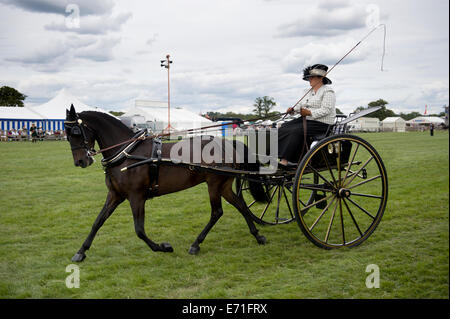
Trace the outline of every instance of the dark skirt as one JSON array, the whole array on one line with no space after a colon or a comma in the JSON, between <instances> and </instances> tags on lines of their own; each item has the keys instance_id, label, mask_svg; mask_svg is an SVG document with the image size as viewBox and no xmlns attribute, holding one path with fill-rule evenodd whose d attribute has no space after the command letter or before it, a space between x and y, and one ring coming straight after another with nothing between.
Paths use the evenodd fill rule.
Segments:
<instances>
[{"instance_id":1,"label":"dark skirt","mask_svg":"<svg viewBox=\"0 0 450 319\"><path fill-rule=\"evenodd\" d=\"M280 159L285 159L293 163L297 163L300 158L304 142L304 138L303 121L301 117L285 123L278 129L278 153ZM329 125L324 123L312 120L307 120L307 137L324 134L327 132Z\"/></svg>"}]
</instances>

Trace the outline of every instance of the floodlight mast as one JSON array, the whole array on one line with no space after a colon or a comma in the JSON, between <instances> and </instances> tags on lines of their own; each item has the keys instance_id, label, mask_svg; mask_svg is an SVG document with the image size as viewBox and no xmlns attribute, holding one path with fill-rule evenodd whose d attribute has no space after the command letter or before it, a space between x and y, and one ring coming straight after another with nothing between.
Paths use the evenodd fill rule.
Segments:
<instances>
[{"instance_id":1,"label":"floodlight mast","mask_svg":"<svg viewBox=\"0 0 450 319\"><path fill-rule=\"evenodd\" d=\"M170 123L170 70L170 65L173 61L170 60L170 56L168 53L166 56L166 60L161 60L161 67L165 67L167 69L168 73L167 72L168 80L168 126L162 131L165 132L170 133L171 130L174 130Z\"/></svg>"}]
</instances>

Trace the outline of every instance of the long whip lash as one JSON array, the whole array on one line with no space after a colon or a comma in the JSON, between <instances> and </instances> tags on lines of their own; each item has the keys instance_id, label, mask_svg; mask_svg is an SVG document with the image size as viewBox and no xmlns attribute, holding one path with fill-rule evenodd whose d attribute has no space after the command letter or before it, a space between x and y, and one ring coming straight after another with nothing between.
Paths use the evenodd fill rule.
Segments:
<instances>
[{"instance_id":1,"label":"long whip lash","mask_svg":"<svg viewBox=\"0 0 450 319\"><path fill-rule=\"evenodd\" d=\"M383 27L384 31L383 45L383 49L381 61L381 71L384 71L385 44L386 42L386 24L379 24L371 30L353 47L338 61L325 73L324 78L342 61L358 46L364 41L378 28ZM131 139L125 141L97 151L90 156L94 156L103 152L117 147L125 144L131 142L141 139L142 140L167 136L171 135L173 133L162 133L149 136L143 136L139 138L135 138ZM192 133L198 131L230 125L234 124L236 122L229 122L225 123L189 129L178 131L176 131L177 134L184 133ZM278 114L246 120L245 122L254 122L260 120L268 119L276 117L283 116L283 119L290 113L286 112L284 113ZM292 107L292 109L296 107L313 88L312 86Z\"/></svg>"}]
</instances>

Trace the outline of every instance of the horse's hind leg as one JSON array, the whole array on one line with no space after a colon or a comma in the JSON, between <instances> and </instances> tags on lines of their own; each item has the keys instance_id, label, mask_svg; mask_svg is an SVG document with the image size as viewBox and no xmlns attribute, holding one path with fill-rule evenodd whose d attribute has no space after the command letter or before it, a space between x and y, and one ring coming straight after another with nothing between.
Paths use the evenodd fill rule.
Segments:
<instances>
[{"instance_id":1,"label":"horse's hind leg","mask_svg":"<svg viewBox=\"0 0 450 319\"><path fill-rule=\"evenodd\" d=\"M242 214L246 221L251 233L256 239L259 244L266 244L266 239L264 236L260 235L250 215L250 213L246 204L242 199L233 192L232 188L232 184L235 179L229 179L225 185L223 191L222 196Z\"/></svg>"},{"instance_id":2,"label":"horse's hind leg","mask_svg":"<svg viewBox=\"0 0 450 319\"><path fill-rule=\"evenodd\" d=\"M79 251L72 257L72 261L76 262L80 262L84 260L86 256L85 252L89 249L96 234L100 228L117 207L124 199L116 195L112 192L109 192L104 206L97 217L92 227L90 232Z\"/></svg>"},{"instance_id":3,"label":"horse's hind leg","mask_svg":"<svg viewBox=\"0 0 450 319\"><path fill-rule=\"evenodd\" d=\"M146 199L145 196L138 196L140 197L135 196L135 197L129 199L130 201L130 205L132 210L134 221L135 231L138 237L144 241L153 251L173 252L173 249L169 243L162 243L159 245L148 238L145 231L144 227L145 221L145 203Z\"/></svg>"},{"instance_id":4,"label":"horse's hind leg","mask_svg":"<svg viewBox=\"0 0 450 319\"><path fill-rule=\"evenodd\" d=\"M221 199L220 190L223 184L224 183L220 183L214 182L208 184L208 189L210 198L211 210L211 216L209 221L205 227L190 247L189 252L191 254L197 254L200 249L199 245L202 243L211 229L220 218L223 214Z\"/></svg>"}]
</instances>

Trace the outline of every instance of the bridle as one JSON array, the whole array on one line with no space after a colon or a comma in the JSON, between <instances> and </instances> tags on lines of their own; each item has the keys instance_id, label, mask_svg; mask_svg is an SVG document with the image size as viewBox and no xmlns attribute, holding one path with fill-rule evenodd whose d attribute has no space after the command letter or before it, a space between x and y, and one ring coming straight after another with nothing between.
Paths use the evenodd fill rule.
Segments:
<instances>
[{"instance_id":1,"label":"bridle","mask_svg":"<svg viewBox=\"0 0 450 319\"><path fill-rule=\"evenodd\" d=\"M70 134L67 136L70 142L70 136L82 136L83 140L82 144L80 145L74 146L73 147L71 143L71 150L73 151L79 149L85 149L89 157L94 157L92 156L96 154L94 147L90 147L87 138L85 130L86 129L91 131L91 133L94 133L92 129L91 129L84 123L83 123L82 119L78 118L78 113L77 115L77 119L73 121L64 121L64 124L66 128L70 129Z\"/></svg>"}]
</instances>

